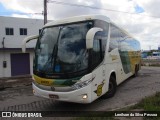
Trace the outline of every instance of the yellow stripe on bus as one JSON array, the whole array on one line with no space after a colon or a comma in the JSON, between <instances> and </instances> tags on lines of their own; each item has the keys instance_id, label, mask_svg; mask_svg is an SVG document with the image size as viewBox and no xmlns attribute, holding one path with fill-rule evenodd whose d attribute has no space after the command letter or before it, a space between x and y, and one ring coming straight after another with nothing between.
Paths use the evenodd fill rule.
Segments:
<instances>
[{"instance_id":1,"label":"yellow stripe on bus","mask_svg":"<svg viewBox=\"0 0 160 120\"><path fill-rule=\"evenodd\" d=\"M49 86L53 85L54 81L53 79L48 79L39 77L35 75L33 75L34 78L37 83L40 84L44 85Z\"/></svg>"},{"instance_id":2,"label":"yellow stripe on bus","mask_svg":"<svg viewBox=\"0 0 160 120\"><path fill-rule=\"evenodd\" d=\"M128 52L131 66L131 70L133 74L135 71L135 66L136 64L140 64L140 58L141 60L140 52L138 51L130 51Z\"/></svg>"}]
</instances>

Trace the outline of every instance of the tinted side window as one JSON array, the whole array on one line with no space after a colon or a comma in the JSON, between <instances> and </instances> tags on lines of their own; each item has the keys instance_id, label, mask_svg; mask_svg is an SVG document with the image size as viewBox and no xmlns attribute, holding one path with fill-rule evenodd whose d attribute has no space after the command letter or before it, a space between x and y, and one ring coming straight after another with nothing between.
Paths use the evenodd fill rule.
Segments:
<instances>
[{"instance_id":1,"label":"tinted side window","mask_svg":"<svg viewBox=\"0 0 160 120\"><path fill-rule=\"evenodd\" d=\"M121 40L119 42L119 50L122 51L129 51L133 48L132 47L129 43L130 43L131 37L130 37L124 33L121 32Z\"/></svg>"},{"instance_id":2,"label":"tinted side window","mask_svg":"<svg viewBox=\"0 0 160 120\"><path fill-rule=\"evenodd\" d=\"M120 45L119 43L120 47L120 50L123 51L139 51L140 49L140 45L138 41L124 33L122 33L122 40L119 41Z\"/></svg>"},{"instance_id":3,"label":"tinted side window","mask_svg":"<svg viewBox=\"0 0 160 120\"><path fill-rule=\"evenodd\" d=\"M120 34L121 38L119 41L119 51L122 64L124 72L127 74L127 73L131 72L131 66L129 65L131 65L130 61L129 52L127 52L133 49L131 45L129 44L131 40L132 41L133 41L131 37L124 33L123 32L122 30L121 32L121 36Z\"/></svg>"},{"instance_id":4,"label":"tinted side window","mask_svg":"<svg viewBox=\"0 0 160 120\"><path fill-rule=\"evenodd\" d=\"M93 42L92 58L92 67L94 68L99 64L101 63L104 58L107 41L108 35L109 24L107 22L99 20L95 20L94 25L94 27L98 27L103 29L103 31L101 32L97 32L95 35Z\"/></svg>"},{"instance_id":5,"label":"tinted side window","mask_svg":"<svg viewBox=\"0 0 160 120\"><path fill-rule=\"evenodd\" d=\"M115 26L111 24L110 25L110 37L109 50L110 51L116 48L119 48L119 41L121 38L120 32L118 28Z\"/></svg>"},{"instance_id":6,"label":"tinted side window","mask_svg":"<svg viewBox=\"0 0 160 120\"><path fill-rule=\"evenodd\" d=\"M107 38L108 38L108 30L109 30L109 24L106 22L105 21L101 21L101 20L95 20L94 25L95 27L98 27L103 29L103 32L99 33L99 36L101 36L100 40L101 39L102 42L102 51L105 52L105 49L106 49ZM98 34L95 34L98 35ZM100 35L101 34L101 35Z\"/></svg>"},{"instance_id":7,"label":"tinted side window","mask_svg":"<svg viewBox=\"0 0 160 120\"><path fill-rule=\"evenodd\" d=\"M96 37L96 35L93 42L93 46L92 57L92 61L93 67L96 67L101 61L100 50L100 46L99 41Z\"/></svg>"}]
</instances>

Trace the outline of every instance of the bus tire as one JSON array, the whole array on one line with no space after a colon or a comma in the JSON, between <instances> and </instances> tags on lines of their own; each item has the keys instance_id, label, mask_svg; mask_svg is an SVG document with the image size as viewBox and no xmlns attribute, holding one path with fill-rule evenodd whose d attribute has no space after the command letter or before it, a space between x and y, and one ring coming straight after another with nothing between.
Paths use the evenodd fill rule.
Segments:
<instances>
[{"instance_id":1,"label":"bus tire","mask_svg":"<svg viewBox=\"0 0 160 120\"><path fill-rule=\"evenodd\" d=\"M135 72L133 76L136 77L138 76L138 65L136 65L135 68Z\"/></svg>"},{"instance_id":2,"label":"bus tire","mask_svg":"<svg viewBox=\"0 0 160 120\"><path fill-rule=\"evenodd\" d=\"M116 79L114 76L111 76L109 82L109 88L107 92L101 97L104 98L104 99L113 97L115 95L117 86Z\"/></svg>"}]
</instances>

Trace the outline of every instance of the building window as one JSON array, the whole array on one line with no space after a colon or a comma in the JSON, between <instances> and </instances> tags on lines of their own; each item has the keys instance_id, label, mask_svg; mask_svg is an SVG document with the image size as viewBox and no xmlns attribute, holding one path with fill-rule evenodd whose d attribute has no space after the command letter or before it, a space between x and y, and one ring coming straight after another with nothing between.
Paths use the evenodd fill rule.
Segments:
<instances>
[{"instance_id":1,"label":"building window","mask_svg":"<svg viewBox=\"0 0 160 120\"><path fill-rule=\"evenodd\" d=\"M20 28L20 35L27 35L27 28Z\"/></svg>"},{"instance_id":2,"label":"building window","mask_svg":"<svg viewBox=\"0 0 160 120\"><path fill-rule=\"evenodd\" d=\"M12 28L6 28L6 35L14 35L14 29Z\"/></svg>"}]
</instances>

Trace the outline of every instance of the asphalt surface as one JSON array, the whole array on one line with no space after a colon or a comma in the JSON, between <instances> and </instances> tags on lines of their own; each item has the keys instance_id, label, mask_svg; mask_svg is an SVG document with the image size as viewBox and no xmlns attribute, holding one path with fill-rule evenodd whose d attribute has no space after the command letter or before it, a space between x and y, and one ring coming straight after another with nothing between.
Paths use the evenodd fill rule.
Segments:
<instances>
[{"instance_id":1,"label":"asphalt surface","mask_svg":"<svg viewBox=\"0 0 160 120\"><path fill-rule=\"evenodd\" d=\"M103 98L98 99L92 103L90 104L79 104L75 103L61 102L53 100L41 98L34 96L33 96L32 92L31 81L27 84L17 86L9 87L5 89L0 91L0 111L105 111L114 110L125 107L126 106L134 104L138 102L142 99L148 96L155 94L156 92L160 92L160 67L142 67L142 68L139 72L139 76L135 78L132 77L128 79L117 88L117 91L114 97L107 99L101 99Z\"/></svg>"}]
</instances>

